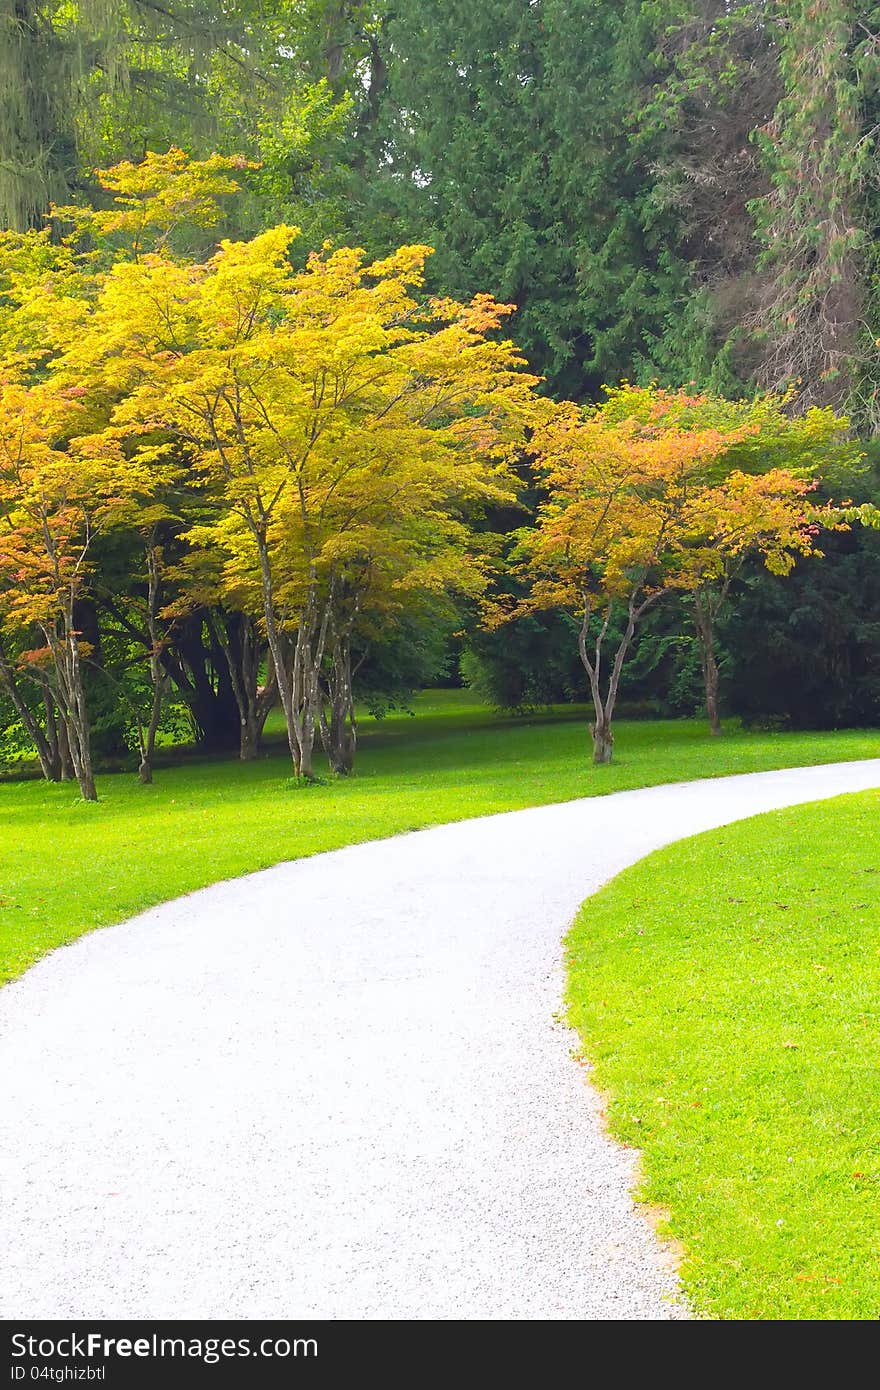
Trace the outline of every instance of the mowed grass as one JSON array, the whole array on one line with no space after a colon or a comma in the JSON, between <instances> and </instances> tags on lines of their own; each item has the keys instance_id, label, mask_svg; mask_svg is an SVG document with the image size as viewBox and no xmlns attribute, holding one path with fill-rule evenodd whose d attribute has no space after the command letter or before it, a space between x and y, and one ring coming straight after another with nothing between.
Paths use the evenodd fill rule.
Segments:
<instances>
[{"instance_id":1,"label":"mowed grass","mask_svg":"<svg viewBox=\"0 0 880 1390\"><path fill-rule=\"evenodd\" d=\"M809 763L880 755L880 736L875 732L797 735L732 733L713 740L698 720L620 724L612 767L592 768L585 711L569 708L526 718L504 717L473 702L466 692L434 692L418 698L415 717L400 714L379 722L365 718L356 776L296 789L281 749L255 763L192 761L158 769L153 787L142 787L131 774L100 777L98 804L81 803L74 787L25 782L0 784L0 980L16 977L45 951L147 907L218 880L316 852L458 819L657 783Z\"/></svg>"},{"instance_id":2,"label":"mowed grass","mask_svg":"<svg viewBox=\"0 0 880 1390\"><path fill-rule=\"evenodd\" d=\"M675 844L627 870L585 904L570 937L569 1014L595 1067L593 1078L607 1098L612 1133L643 1151L642 1197L665 1213L667 1229L683 1246L682 1277L699 1311L725 1319L877 1319L880 1309L880 793L870 792L769 814Z\"/></svg>"}]
</instances>

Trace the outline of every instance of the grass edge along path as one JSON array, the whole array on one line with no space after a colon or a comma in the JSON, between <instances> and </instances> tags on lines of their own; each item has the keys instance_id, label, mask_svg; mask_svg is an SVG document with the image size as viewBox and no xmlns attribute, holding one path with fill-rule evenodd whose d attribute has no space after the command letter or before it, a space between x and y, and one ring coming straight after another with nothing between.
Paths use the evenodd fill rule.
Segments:
<instances>
[{"instance_id":1,"label":"grass edge along path","mask_svg":"<svg viewBox=\"0 0 880 1390\"><path fill-rule=\"evenodd\" d=\"M0 982L17 977L46 951L193 890L295 858L442 823L667 782L877 756L880 752L878 731L807 734L752 733L731 728L723 739L712 739L700 720L619 723L613 765L592 768L585 709L564 707L525 718L505 717L476 703L467 691L434 691L417 698L414 717L399 713L382 721L364 720L357 775L310 788L294 789L286 756L275 749L256 763L188 760L158 769L154 785L143 788L132 774L100 777L98 804L83 804L72 786L50 786L37 781L0 784Z\"/></svg>"},{"instance_id":2,"label":"grass edge along path","mask_svg":"<svg viewBox=\"0 0 880 1390\"><path fill-rule=\"evenodd\" d=\"M880 792L870 791L773 812L676 842L629 867L585 902L568 939L568 1019L578 1031L615 1138L642 1151L639 1198L665 1214L660 1229L682 1250L681 1277L697 1313L727 1319L876 1319L880 1313L880 960Z\"/></svg>"}]
</instances>

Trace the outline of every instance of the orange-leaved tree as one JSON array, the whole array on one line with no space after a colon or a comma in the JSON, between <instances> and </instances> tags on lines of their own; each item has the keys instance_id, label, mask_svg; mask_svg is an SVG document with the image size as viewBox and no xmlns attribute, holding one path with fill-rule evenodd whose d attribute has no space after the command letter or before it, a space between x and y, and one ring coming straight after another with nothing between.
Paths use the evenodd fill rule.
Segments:
<instances>
[{"instance_id":1,"label":"orange-leaved tree","mask_svg":"<svg viewBox=\"0 0 880 1390\"><path fill-rule=\"evenodd\" d=\"M713 427L682 428L689 400L681 394L627 387L608 390L598 407L584 409L567 402L557 407L533 440L538 477L547 491L533 529L522 533L520 555L532 588L518 609L562 608L577 618L579 655L588 679L594 712L591 730L595 763L610 763L613 751L612 724L623 666L640 619L662 597L674 579L690 496L729 442L723 431Z\"/></svg>"},{"instance_id":2,"label":"orange-leaved tree","mask_svg":"<svg viewBox=\"0 0 880 1390\"><path fill-rule=\"evenodd\" d=\"M519 554L531 590L515 611L562 607L577 617L579 654L588 678L594 712L592 753L597 764L612 760L612 723L624 663L641 617L669 591L687 589L698 594L701 616L724 600L731 578L747 553L761 553L769 567L785 573L796 554L813 550L818 510L808 504L809 481L775 465L755 479L746 472L764 460L774 465L787 442L790 456L803 466L820 437L840 434L840 421L832 429L826 420L798 452L785 440L779 398L733 404L690 392L626 385L607 389L599 405L585 409L565 402L535 434L536 469L546 492L534 529L521 533ZM502 623L511 611L496 610L491 620ZM711 631L701 631L711 652Z\"/></svg>"}]
</instances>

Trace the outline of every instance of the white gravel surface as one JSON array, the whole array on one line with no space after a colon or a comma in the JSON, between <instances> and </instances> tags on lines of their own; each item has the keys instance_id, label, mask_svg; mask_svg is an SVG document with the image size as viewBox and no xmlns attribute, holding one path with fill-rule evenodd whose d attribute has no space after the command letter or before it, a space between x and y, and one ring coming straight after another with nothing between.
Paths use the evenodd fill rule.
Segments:
<instances>
[{"instance_id":1,"label":"white gravel surface","mask_svg":"<svg viewBox=\"0 0 880 1390\"><path fill-rule=\"evenodd\" d=\"M416 1319L673 1319L689 1317L668 1258L629 1197L636 1157L603 1134L597 1098L571 1054L575 1037L559 1021L562 936L582 899L626 865L674 839L769 809L880 785L880 760L665 786L474 820L322 855L200 891L54 952L0 994L0 1315L9 1318L319 1317Z\"/></svg>"}]
</instances>

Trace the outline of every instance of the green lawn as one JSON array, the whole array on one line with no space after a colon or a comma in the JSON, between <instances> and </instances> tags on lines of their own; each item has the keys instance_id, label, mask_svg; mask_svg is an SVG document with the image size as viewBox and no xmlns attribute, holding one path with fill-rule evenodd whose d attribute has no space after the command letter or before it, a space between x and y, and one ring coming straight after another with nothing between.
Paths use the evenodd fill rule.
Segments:
<instances>
[{"instance_id":1,"label":"green lawn","mask_svg":"<svg viewBox=\"0 0 880 1390\"><path fill-rule=\"evenodd\" d=\"M667 1229L683 1245L683 1277L698 1309L715 1317L739 1319L877 1319L880 1311L880 793L871 792L766 815L662 849L625 872L586 903L570 936L569 1010L608 1103L612 1133L644 1151L642 1197L665 1213Z\"/></svg>"},{"instance_id":2,"label":"green lawn","mask_svg":"<svg viewBox=\"0 0 880 1390\"><path fill-rule=\"evenodd\" d=\"M357 776L297 790L280 751L249 766L233 761L196 762L159 769L154 786L142 788L132 774L99 778L99 804L81 803L74 788L33 782L0 784L0 980L16 976L46 950L161 901L212 882L287 859L445 821L662 782L800 764L874 756L880 753L880 735L871 732L801 735L732 733L714 741L696 720L621 724L617 730L616 761L610 768L592 768L584 712L568 709L530 718L505 718L474 704L466 692L436 692L418 699L416 716L398 715L380 722L365 719Z\"/></svg>"}]
</instances>

